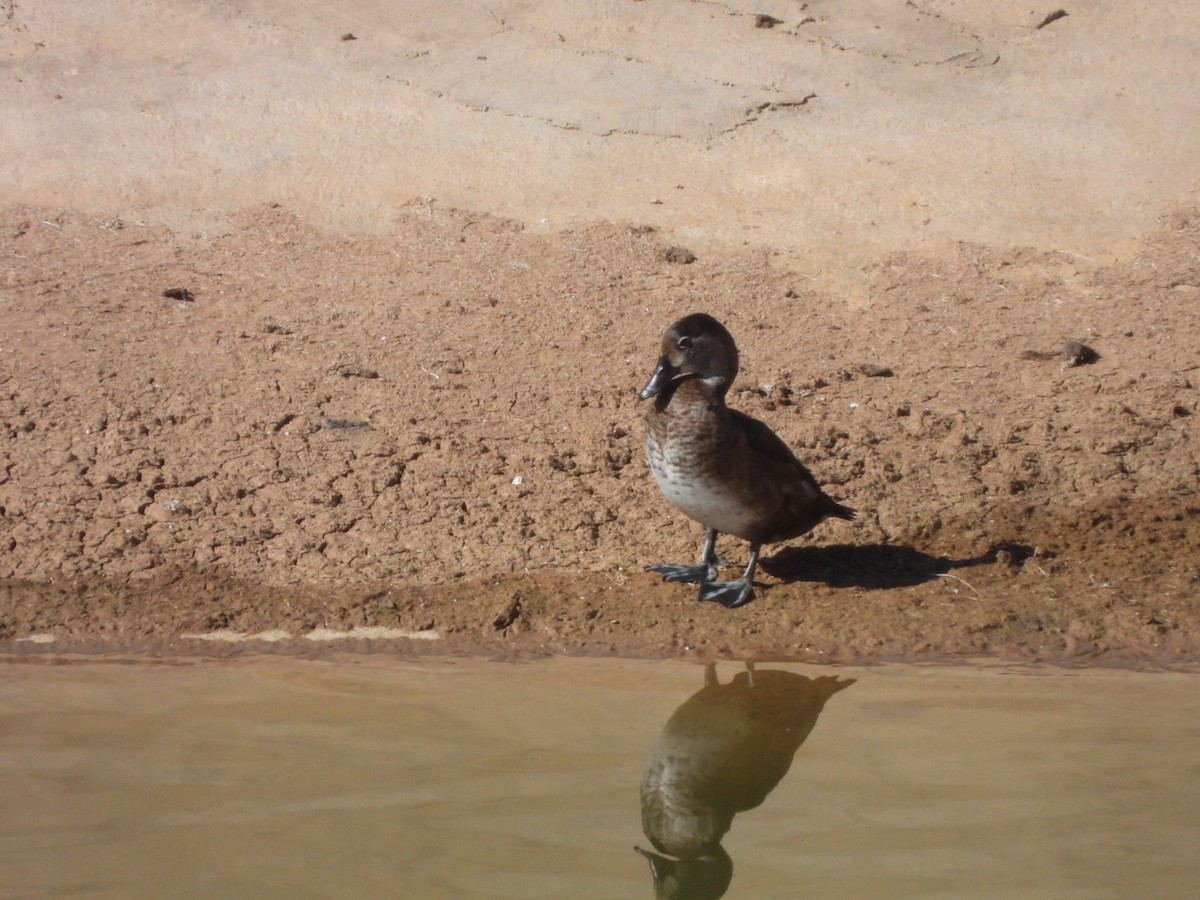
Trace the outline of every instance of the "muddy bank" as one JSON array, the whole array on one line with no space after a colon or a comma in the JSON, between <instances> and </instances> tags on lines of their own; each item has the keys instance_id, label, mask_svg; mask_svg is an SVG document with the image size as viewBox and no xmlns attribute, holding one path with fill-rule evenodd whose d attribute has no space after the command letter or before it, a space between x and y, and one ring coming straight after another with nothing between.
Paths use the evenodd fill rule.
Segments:
<instances>
[{"instance_id":1,"label":"muddy bank","mask_svg":"<svg viewBox=\"0 0 1200 900\"><path fill-rule=\"evenodd\" d=\"M864 270L866 301L852 305L817 288L765 248L705 255L685 265L664 236L634 221L535 234L512 221L415 202L385 236L325 233L278 206L245 210L222 235L180 231L48 208L12 207L0 214L3 338L0 359L0 632L3 649L188 645L181 634L378 627L437 633L440 649L515 648L531 651L862 659L984 654L1106 661L1194 659L1200 649L1200 504L1195 441L1200 218L1186 210L1166 217L1131 259L1106 265L1066 253L960 244L948 255L891 254ZM860 520L824 524L806 540L770 549L755 603L735 613L695 603L688 587L658 584L641 566L696 555L700 530L671 509L654 488L640 453L642 406L634 396L653 364L662 327L694 309L718 315L740 341L743 368L730 403L768 422ZM735 567L745 560L745 547L729 540L718 547ZM1062 354L1066 343L1082 342L1096 355Z\"/></svg>"}]
</instances>

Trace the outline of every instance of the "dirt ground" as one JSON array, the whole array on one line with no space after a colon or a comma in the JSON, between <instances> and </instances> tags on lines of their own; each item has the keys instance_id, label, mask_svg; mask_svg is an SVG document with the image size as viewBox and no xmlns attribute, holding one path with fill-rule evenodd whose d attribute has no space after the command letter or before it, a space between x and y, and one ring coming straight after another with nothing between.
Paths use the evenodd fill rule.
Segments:
<instances>
[{"instance_id":1,"label":"dirt ground","mask_svg":"<svg viewBox=\"0 0 1200 900\"><path fill-rule=\"evenodd\" d=\"M6 124L0 142L0 481L0 652L323 652L315 637L354 633L356 648L402 653L578 653L855 661L993 656L1089 664L1190 665L1200 659L1200 452L1194 439L1200 371L1200 213L1195 206L1200 18L1190 3L1070 12L1048 23L1024 6L970 2L828 4L607 3L573 19L554 3L428 4L400 25L374 3L296 10L289 4L110 0L100 5L0 4ZM859 520L825 523L803 540L767 548L754 603L732 613L643 571L645 564L692 560L702 531L663 501L642 458L643 386L668 323L693 310L717 315L738 339L743 367L729 401L773 427ZM553 77L597 88L564 100ZM724 538L718 550L739 567L747 548ZM188 49L166 38L187 26ZM755 11L780 18L757 28Z\"/></svg>"},{"instance_id":2,"label":"dirt ground","mask_svg":"<svg viewBox=\"0 0 1200 900\"><path fill-rule=\"evenodd\" d=\"M893 253L872 269L870 301L858 309L810 288L761 252L681 263L657 234L629 224L536 235L506 220L414 204L387 237L328 235L279 208L250 209L216 239L45 209L8 209L0 219L3 258L19 261L4 290L1 625L6 650L34 635L54 635L55 647L183 645L182 634L376 626L438 633L437 649L862 659L993 654L1054 659L1184 661L1200 652L1200 505L1195 427L1200 267L1200 213L1173 214L1128 263L1095 268L1068 254L963 245L943 259ZM690 587L660 584L642 565L694 556L701 532L662 500L642 460L640 387L654 363L660 330L678 315L700 309L722 318L742 344L743 370L730 401L773 426L860 520L822 524L807 540L773 549L756 602L735 612L695 601ZM1077 339L1099 358L1070 366L1059 350ZM738 566L746 548L728 540L719 549Z\"/></svg>"}]
</instances>

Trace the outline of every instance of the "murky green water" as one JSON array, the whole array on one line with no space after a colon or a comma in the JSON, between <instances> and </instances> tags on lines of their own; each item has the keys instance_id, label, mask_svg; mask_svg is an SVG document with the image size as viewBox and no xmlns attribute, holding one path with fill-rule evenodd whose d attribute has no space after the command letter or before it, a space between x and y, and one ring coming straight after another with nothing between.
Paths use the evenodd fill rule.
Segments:
<instances>
[{"instance_id":1,"label":"murky green water","mask_svg":"<svg viewBox=\"0 0 1200 900\"><path fill-rule=\"evenodd\" d=\"M0 664L0 897L653 898L655 869L664 895L744 898L1156 898L1200 896L1200 678L1188 675L979 668L820 669L815 667L720 664L707 688L705 668L682 663L559 659L519 664L461 660L406 662L362 658L327 662L277 660L164 664Z\"/></svg>"}]
</instances>

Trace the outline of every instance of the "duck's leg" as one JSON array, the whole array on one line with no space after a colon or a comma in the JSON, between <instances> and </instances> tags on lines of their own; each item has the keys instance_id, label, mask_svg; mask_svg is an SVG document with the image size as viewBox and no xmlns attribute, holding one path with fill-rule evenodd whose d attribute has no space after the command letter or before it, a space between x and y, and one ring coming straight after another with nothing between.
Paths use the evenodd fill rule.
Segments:
<instances>
[{"instance_id":1,"label":"duck's leg","mask_svg":"<svg viewBox=\"0 0 1200 900\"><path fill-rule=\"evenodd\" d=\"M701 584L698 599L702 601L714 601L728 608L737 608L753 599L752 580L756 567L761 545L756 543L750 546L750 557L742 577L736 581L726 582L707 581Z\"/></svg>"},{"instance_id":2,"label":"duck's leg","mask_svg":"<svg viewBox=\"0 0 1200 900\"><path fill-rule=\"evenodd\" d=\"M680 582L706 584L717 577L717 567L727 565L726 561L715 555L715 543L718 532L714 529L708 527L699 563L695 565L673 564L660 564L645 566L646 570L661 574L666 582Z\"/></svg>"}]
</instances>

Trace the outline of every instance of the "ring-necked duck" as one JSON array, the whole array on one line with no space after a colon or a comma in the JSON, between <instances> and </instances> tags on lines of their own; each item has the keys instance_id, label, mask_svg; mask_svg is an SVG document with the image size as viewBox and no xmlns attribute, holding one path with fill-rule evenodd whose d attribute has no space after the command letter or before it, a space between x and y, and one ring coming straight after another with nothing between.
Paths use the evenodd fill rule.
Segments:
<instances>
[{"instance_id":1,"label":"ring-necked duck","mask_svg":"<svg viewBox=\"0 0 1200 900\"><path fill-rule=\"evenodd\" d=\"M648 462L661 491L673 505L708 529L698 565L664 564L647 566L668 581L699 583L699 600L712 600L732 609L752 600L752 581L762 544L799 537L827 518L854 519L855 511L830 499L784 442L766 424L726 406L725 397L738 371L738 352L732 336L722 324L708 314L696 313L678 320L665 331L657 367L638 398L656 398L646 420L645 447ZM728 582L716 582L716 567L727 563L714 555L717 533L731 534L750 542L750 559L741 578Z\"/></svg>"}]
</instances>

